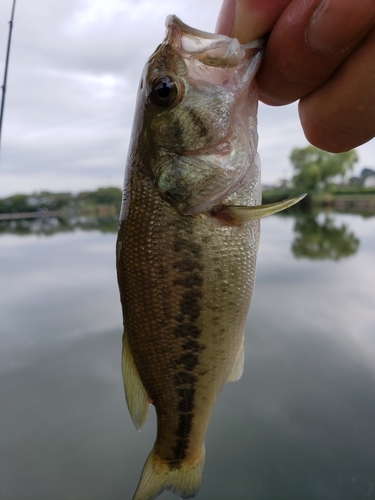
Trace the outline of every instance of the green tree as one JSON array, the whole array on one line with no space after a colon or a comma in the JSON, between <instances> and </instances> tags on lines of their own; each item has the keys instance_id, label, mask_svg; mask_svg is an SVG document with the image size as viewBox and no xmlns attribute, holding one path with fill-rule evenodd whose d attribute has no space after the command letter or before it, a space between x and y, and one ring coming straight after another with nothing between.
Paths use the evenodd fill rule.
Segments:
<instances>
[{"instance_id":1,"label":"green tree","mask_svg":"<svg viewBox=\"0 0 375 500\"><path fill-rule=\"evenodd\" d=\"M351 150L347 152L336 154L326 152L311 145L304 148L295 148L289 156L295 172L293 179L295 190L311 192L321 189L326 189L330 180L337 176L344 177L349 171L353 169L354 164L358 161L358 156L355 150Z\"/></svg>"},{"instance_id":2,"label":"green tree","mask_svg":"<svg viewBox=\"0 0 375 500\"><path fill-rule=\"evenodd\" d=\"M29 196L24 194L17 194L0 200L0 213L10 213L25 212L34 211L37 209L30 206L29 200Z\"/></svg>"},{"instance_id":3,"label":"green tree","mask_svg":"<svg viewBox=\"0 0 375 500\"><path fill-rule=\"evenodd\" d=\"M121 206L122 196L122 190L116 187L107 187L105 188L99 188L95 191L91 192L80 192L77 196L77 201L83 204L90 203L96 205L98 204L111 205L115 206L117 211L119 211Z\"/></svg>"},{"instance_id":4,"label":"green tree","mask_svg":"<svg viewBox=\"0 0 375 500\"><path fill-rule=\"evenodd\" d=\"M61 210L73 207L73 201L72 194L68 192L60 192L54 193L47 191L43 191L29 196L29 204L34 207L46 209L53 211L57 210Z\"/></svg>"},{"instance_id":5,"label":"green tree","mask_svg":"<svg viewBox=\"0 0 375 500\"><path fill-rule=\"evenodd\" d=\"M375 176L375 170L374 170L370 168L366 167L362 169L360 176L362 180L362 185L365 181L368 177L370 177Z\"/></svg>"}]
</instances>

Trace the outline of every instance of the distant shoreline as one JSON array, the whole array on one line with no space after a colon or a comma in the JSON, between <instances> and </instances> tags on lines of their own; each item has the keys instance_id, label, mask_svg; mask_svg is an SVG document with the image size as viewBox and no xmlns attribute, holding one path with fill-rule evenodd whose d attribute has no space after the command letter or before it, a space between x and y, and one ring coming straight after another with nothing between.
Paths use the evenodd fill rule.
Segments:
<instances>
[{"instance_id":1,"label":"distant shoreline","mask_svg":"<svg viewBox=\"0 0 375 500\"><path fill-rule=\"evenodd\" d=\"M350 209L354 208L362 210L375 210L375 194L336 194L325 193L318 195L312 195L312 202L314 206L329 207L341 210L346 209Z\"/></svg>"},{"instance_id":2,"label":"distant shoreline","mask_svg":"<svg viewBox=\"0 0 375 500\"><path fill-rule=\"evenodd\" d=\"M20 194L0 199L0 221L6 221L26 219L68 218L73 217L117 218L120 211L122 196L122 189L115 187L109 187L90 192L89 191L76 194L44 192L29 194ZM332 185L329 191L310 194L291 211L309 210L318 209L366 213L375 213L375 188L366 188ZM272 203L301 194L290 188L283 187L281 188L265 188L262 193L263 203Z\"/></svg>"},{"instance_id":3,"label":"distant shoreline","mask_svg":"<svg viewBox=\"0 0 375 500\"><path fill-rule=\"evenodd\" d=\"M326 192L310 194L302 201L304 209L312 209L316 208L331 209L341 211L361 211L375 212L375 189L359 189L355 192L351 192L347 193L343 192L335 192L337 193ZM263 203L273 203L289 197L296 196L296 191L288 189L268 189L262 192Z\"/></svg>"}]
</instances>

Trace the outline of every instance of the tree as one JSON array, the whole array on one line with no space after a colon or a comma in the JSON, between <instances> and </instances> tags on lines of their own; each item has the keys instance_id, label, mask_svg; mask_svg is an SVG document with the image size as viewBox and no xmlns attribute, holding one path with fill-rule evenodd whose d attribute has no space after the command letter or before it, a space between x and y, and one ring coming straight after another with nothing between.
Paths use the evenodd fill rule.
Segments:
<instances>
[{"instance_id":1,"label":"tree","mask_svg":"<svg viewBox=\"0 0 375 500\"><path fill-rule=\"evenodd\" d=\"M362 183L364 183L367 178L375 176L375 170L374 170L370 168L366 167L362 169L360 176L362 180Z\"/></svg>"},{"instance_id":2,"label":"tree","mask_svg":"<svg viewBox=\"0 0 375 500\"><path fill-rule=\"evenodd\" d=\"M17 194L0 200L0 213L11 213L24 212L35 211L37 208L31 208L29 202L29 196L24 194Z\"/></svg>"},{"instance_id":3,"label":"tree","mask_svg":"<svg viewBox=\"0 0 375 500\"><path fill-rule=\"evenodd\" d=\"M91 192L80 192L77 196L77 201L83 204L90 203L96 205L98 204L111 205L115 206L117 211L119 211L121 206L122 196L122 190L116 187L107 187L105 188L99 188L95 191Z\"/></svg>"},{"instance_id":4,"label":"tree","mask_svg":"<svg viewBox=\"0 0 375 500\"><path fill-rule=\"evenodd\" d=\"M320 188L325 189L329 181L337 176L344 177L349 171L353 169L354 164L358 161L358 156L355 150L351 150L347 152L336 154L326 152L310 145L304 148L295 148L291 153L290 157L295 173L293 177L293 182L296 189L309 192L317 191Z\"/></svg>"}]
</instances>

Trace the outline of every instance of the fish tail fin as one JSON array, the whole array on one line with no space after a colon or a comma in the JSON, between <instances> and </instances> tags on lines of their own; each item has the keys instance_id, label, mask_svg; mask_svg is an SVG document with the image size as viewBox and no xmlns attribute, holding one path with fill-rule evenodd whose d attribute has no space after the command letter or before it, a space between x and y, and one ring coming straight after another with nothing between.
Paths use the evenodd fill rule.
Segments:
<instances>
[{"instance_id":1,"label":"fish tail fin","mask_svg":"<svg viewBox=\"0 0 375 500\"><path fill-rule=\"evenodd\" d=\"M132 500L153 500L165 490L170 490L181 498L186 499L193 498L198 492L200 486L204 464L205 456L205 449L203 445L199 458L193 461L182 461L177 467L171 468L169 463L159 458L154 449L151 452L145 463L139 483L135 494Z\"/></svg>"}]
</instances>

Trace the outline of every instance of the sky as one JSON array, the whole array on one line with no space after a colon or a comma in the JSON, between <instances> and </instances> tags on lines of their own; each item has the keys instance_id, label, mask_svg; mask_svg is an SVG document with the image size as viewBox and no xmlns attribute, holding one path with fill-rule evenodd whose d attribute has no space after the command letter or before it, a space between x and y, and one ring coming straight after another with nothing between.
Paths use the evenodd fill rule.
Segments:
<instances>
[{"instance_id":1,"label":"sky","mask_svg":"<svg viewBox=\"0 0 375 500\"><path fill-rule=\"evenodd\" d=\"M187 24L205 31L213 31L222 0L105 0L65 0L61 2L46 0L17 0L14 22L1 143L0 166L0 197L18 193L29 193L42 190L78 192L108 186L121 187L134 112L136 91L142 69L146 61L164 37L166 16L175 13ZM259 110L259 150L262 161L262 179L264 184L272 184L283 178L291 177L292 169L288 158L293 147L305 147L307 143L299 123L296 103L282 107L271 107L261 104ZM0 73L2 81L4 71L9 22L13 0L0 0ZM360 158L355 174L365 166L375 168L375 140L357 149Z\"/></svg>"}]
</instances>

